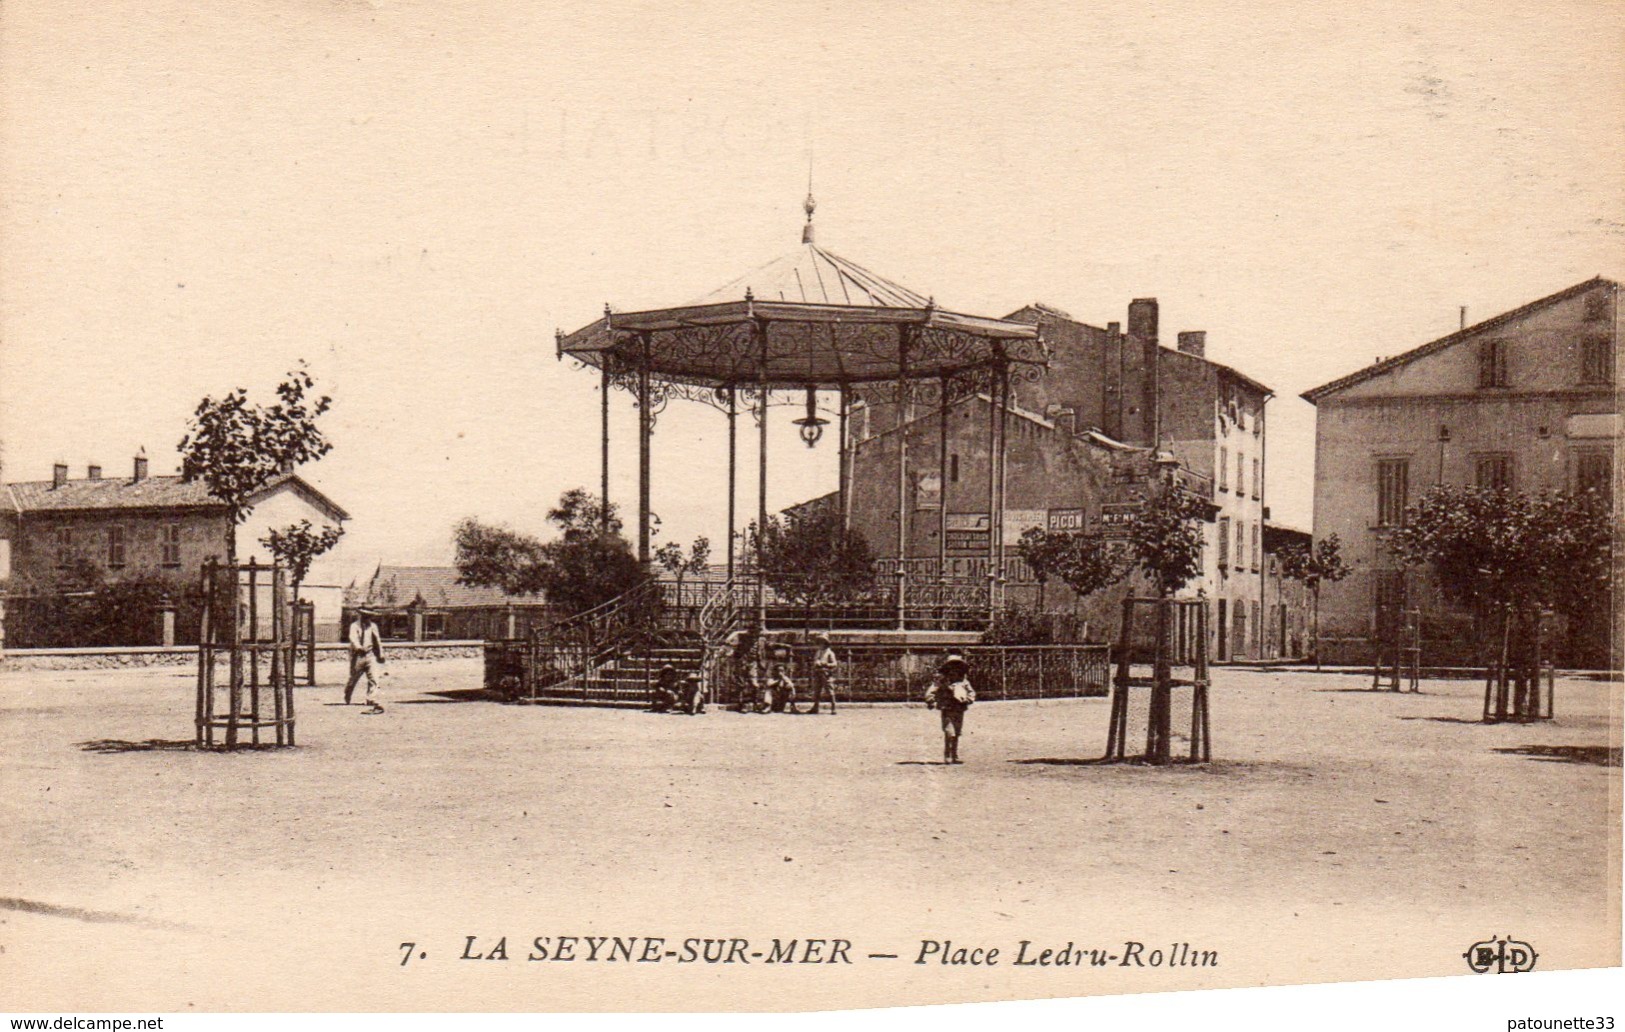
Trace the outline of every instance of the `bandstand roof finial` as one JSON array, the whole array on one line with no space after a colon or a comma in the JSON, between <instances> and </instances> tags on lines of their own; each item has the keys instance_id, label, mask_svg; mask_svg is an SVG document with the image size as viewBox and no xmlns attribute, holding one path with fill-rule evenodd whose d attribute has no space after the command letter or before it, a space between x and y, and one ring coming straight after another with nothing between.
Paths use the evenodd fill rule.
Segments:
<instances>
[{"instance_id":1,"label":"bandstand roof finial","mask_svg":"<svg viewBox=\"0 0 1625 1032\"><path fill-rule=\"evenodd\" d=\"M812 221L817 206L812 190L812 162L809 156L808 193L803 205L806 216L806 222L804 226L801 243L809 245L814 243L814 229Z\"/></svg>"}]
</instances>

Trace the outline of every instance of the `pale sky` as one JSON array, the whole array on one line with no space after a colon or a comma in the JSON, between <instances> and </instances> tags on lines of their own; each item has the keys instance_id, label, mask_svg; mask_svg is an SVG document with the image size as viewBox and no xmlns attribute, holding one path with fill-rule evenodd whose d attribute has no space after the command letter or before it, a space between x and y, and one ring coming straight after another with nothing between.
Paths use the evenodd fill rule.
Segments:
<instances>
[{"instance_id":1,"label":"pale sky","mask_svg":"<svg viewBox=\"0 0 1625 1032\"><path fill-rule=\"evenodd\" d=\"M811 152L821 245L961 311L998 316L1038 299L1097 325L1124 318L1131 297L1159 297L1165 343L1181 329L1207 329L1209 355L1273 386L1267 489L1276 519L1309 527L1314 415L1298 392L1456 329L1460 304L1473 322L1593 276L1625 272L1625 7L1618 3L1319 4L887 4L559 4L284 1L231 3L9 0L0 10L0 428L6 480L45 479L54 460L123 472L140 445L169 473L186 417L201 396L244 385L262 397L300 356L334 396L331 455L305 473L352 513L345 564L449 562L451 524L469 514L534 531L562 489L598 484L596 376L555 360L553 334L596 319L606 301L626 309L684 302L797 245ZM654 497L664 539L723 534L725 421L711 409L674 403L656 427ZM834 487L834 445L808 452L777 409L770 500L776 508ZM615 397L613 497L635 502L634 410ZM754 468L742 469L741 512L754 511Z\"/></svg>"}]
</instances>

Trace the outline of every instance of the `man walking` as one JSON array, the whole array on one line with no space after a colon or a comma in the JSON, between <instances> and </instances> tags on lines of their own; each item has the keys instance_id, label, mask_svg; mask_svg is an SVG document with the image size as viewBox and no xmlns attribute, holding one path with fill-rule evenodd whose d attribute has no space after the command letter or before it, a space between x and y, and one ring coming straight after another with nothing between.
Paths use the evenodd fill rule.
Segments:
<instances>
[{"instance_id":1,"label":"man walking","mask_svg":"<svg viewBox=\"0 0 1625 1032\"><path fill-rule=\"evenodd\" d=\"M836 714L836 704L834 683L838 662L828 634L817 634L814 639L818 647L812 662L812 691L813 699L812 714L819 714L821 701L827 696L831 715Z\"/></svg>"},{"instance_id":2,"label":"man walking","mask_svg":"<svg viewBox=\"0 0 1625 1032\"><path fill-rule=\"evenodd\" d=\"M374 610L362 608L357 610L355 619L351 624L348 635L348 649L351 666L351 673L344 692L344 703L350 705L358 681L365 677L366 682L365 698L369 708L363 712L371 714L384 712L377 699L378 684L377 679L385 662L382 652L380 635Z\"/></svg>"}]
</instances>

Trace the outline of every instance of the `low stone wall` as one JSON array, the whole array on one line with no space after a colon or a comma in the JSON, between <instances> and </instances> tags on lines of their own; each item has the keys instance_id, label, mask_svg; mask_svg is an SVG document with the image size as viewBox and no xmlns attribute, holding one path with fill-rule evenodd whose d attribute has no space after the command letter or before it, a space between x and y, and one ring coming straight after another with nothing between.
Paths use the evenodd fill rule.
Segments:
<instances>
[{"instance_id":1,"label":"low stone wall","mask_svg":"<svg viewBox=\"0 0 1625 1032\"><path fill-rule=\"evenodd\" d=\"M195 665L198 651L192 646L157 647L10 650L0 654L0 671L106 669ZM385 642L384 649L386 660L421 661L480 657L483 643L476 641L443 641L439 642ZM324 665L348 662L347 647L342 643L319 643L317 647L317 662Z\"/></svg>"}]
</instances>

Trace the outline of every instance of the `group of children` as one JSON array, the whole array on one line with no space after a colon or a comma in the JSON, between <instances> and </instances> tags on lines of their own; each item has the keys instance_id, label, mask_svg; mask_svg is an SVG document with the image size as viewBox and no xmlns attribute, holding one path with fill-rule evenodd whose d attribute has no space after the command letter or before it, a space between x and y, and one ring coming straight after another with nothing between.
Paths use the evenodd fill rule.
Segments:
<instances>
[{"instance_id":1,"label":"group of children","mask_svg":"<svg viewBox=\"0 0 1625 1032\"><path fill-rule=\"evenodd\" d=\"M798 712L795 707L796 685L789 671L788 654L770 649L762 635L749 635L741 641L735 654L740 674L735 683L735 710L739 712ZM943 764L960 764L959 741L963 734L965 713L977 698L969 677L969 665L962 655L952 652L942 663L924 698L926 705L939 713L944 739ZM659 672L650 707L657 713L677 710L691 714L704 712L704 687L698 673L680 679L676 670L668 665ZM818 647L811 665L813 704L811 712L816 714L827 699L830 714L836 713L835 678L839 662L828 636L820 633L813 638Z\"/></svg>"}]
</instances>

